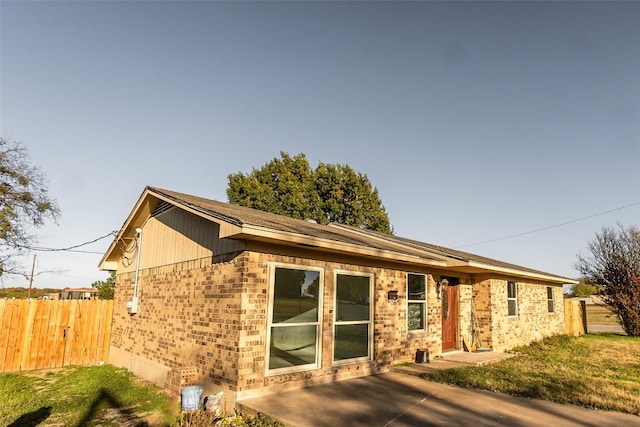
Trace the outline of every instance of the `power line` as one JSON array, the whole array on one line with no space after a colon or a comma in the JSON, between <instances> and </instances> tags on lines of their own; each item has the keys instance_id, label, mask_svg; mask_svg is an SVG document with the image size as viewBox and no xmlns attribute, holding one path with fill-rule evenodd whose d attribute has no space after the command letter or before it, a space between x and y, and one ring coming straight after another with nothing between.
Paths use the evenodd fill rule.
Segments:
<instances>
[{"instance_id":1,"label":"power line","mask_svg":"<svg viewBox=\"0 0 640 427\"><path fill-rule=\"evenodd\" d=\"M71 252L82 253L97 254L101 254L104 252L99 252L80 250L76 249L96 242L106 238L117 234L117 231L113 231L105 235L89 241L79 244L64 248L54 248L38 247L20 246L21 248L35 251L46 252Z\"/></svg>"},{"instance_id":2,"label":"power line","mask_svg":"<svg viewBox=\"0 0 640 427\"><path fill-rule=\"evenodd\" d=\"M531 234L551 229L556 228L575 223L596 217L631 207L640 204L640 201L605 211L580 218L562 223L533 230L525 232L501 237L497 238L474 243L458 246L455 248L462 248L484 244L513 238Z\"/></svg>"}]
</instances>

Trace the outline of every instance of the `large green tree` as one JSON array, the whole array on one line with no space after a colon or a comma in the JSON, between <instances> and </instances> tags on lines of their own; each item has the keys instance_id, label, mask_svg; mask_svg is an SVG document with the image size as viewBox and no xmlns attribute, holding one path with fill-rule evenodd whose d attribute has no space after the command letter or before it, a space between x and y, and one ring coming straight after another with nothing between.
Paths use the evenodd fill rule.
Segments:
<instances>
[{"instance_id":1,"label":"large green tree","mask_svg":"<svg viewBox=\"0 0 640 427\"><path fill-rule=\"evenodd\" d=\"M292 157L281 151L281 158L275 158L260 169L254 169L248 174L240 172L228 176L227 196L230 203L301 219L312 219L322 224L333 222L387 233L391 233L389 218L379 196L377 188L373 187L366 174L357 172L347 165L320 163L315 170L311 168L305 154L299 154Z\"/></svg>"},{"instance_id":2,"label":"large green tree","mask_svg":"<svg viewBox=\"0 0 640 427\"><path fill-rule=\"evenodd\" d=\"M56 219L59 213L56 203L48 194L45 177L37 166L32 165L26 148L18 142L12 141L6 138L0 137L0 276L4 273L17 274L25 274L13 260L33 244L36 237L31 233L34 227L42 226L46 219Z\"/></svg>"},{"instance_id":3,"label":"large green tree","mask_svg":"<svg viewBox=\"0 0 640 427\"><path fill-rule=\"evenodd\" d=\"M629 336L640 336L640 229L634 226L625 227L619 223L618 228L603 228L601 232L596 234L596 238L588 243L589 256L579 255L576 267L582 274L586 283L600 287L603 299L617 316L623 328Z\"/></svg>"}]
</instances>

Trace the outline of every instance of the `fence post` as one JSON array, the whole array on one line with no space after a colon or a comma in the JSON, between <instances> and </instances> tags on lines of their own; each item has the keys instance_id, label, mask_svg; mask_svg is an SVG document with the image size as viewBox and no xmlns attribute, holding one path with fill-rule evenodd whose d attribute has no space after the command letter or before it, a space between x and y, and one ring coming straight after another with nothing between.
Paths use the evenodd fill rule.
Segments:
<instances>
[{"instance_id":1,"label":"fence post","mask_svg":"<svg viewBox=\"0 0 640 427\"><path fill-rule=\"evenodd\" d=\"M577 336L587 333L587 327L586 306L585 302L580 300L566 299L564 303L565 313L565 333L576 336Z\"/></svg>"}]
</instances>

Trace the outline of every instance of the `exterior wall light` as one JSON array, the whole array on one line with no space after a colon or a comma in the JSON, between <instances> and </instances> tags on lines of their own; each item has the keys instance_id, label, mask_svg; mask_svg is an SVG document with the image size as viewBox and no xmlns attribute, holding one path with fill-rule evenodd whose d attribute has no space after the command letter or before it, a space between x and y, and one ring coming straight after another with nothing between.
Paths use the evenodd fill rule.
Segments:
<instances>
[{"instance_id":1,"label":"exterior wall light","mask_svg":"<svg viewBox=\"0 0 640 427\"><path fill-rule=\"evenodd\" d=\"M442 297L446 292L449 282L445 277L438 282L437 283L437 290L438 298L441 299Z\"/></svg>"},{"instance_id":2,"label":"exterior wall light","mask_svg":"<svg viewBox=\"0 0 640 427\"><path fill-rule=\"evenodd\" d=\"M388 301L394 301L398 300L398 292L397 290L393 290L388 292Z\"/></svg>"}]
</instances>

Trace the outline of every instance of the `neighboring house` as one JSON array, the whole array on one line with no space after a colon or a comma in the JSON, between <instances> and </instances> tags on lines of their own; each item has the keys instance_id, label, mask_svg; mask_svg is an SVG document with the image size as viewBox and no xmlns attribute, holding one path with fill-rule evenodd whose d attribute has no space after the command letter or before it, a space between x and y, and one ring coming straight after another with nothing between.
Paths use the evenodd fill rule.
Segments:
<instances>
[{"instance_id":1,"label":"neighboring house","mask_svg":"<svg viewBox=\"0 0 640 427\"><path fill-rule=\"evenodd\" d=\"M94 288L64 288L59 295L59 299L63 300L70 299L79 299L83 300L98 299L98 290Z\"/></svg>"},{"instance_id":2,"label":"neighboring house","mask_svg":"<svg viewBox=\"0 0 640 427\"><path fill-rule=\"evenodd\" d=\"M147 186L100 263L100 269L116 271L115 303L109 361L161 385L168 384L185 369L193 381L223 390L230 401L297 387L384 372L394 364L413 361L418 351L428 350L431 357L453 350L478 347L499 352L564 331L563 285L574 280L426 243L337 224L323 225Z\"/></svg>"}]
</instances>

